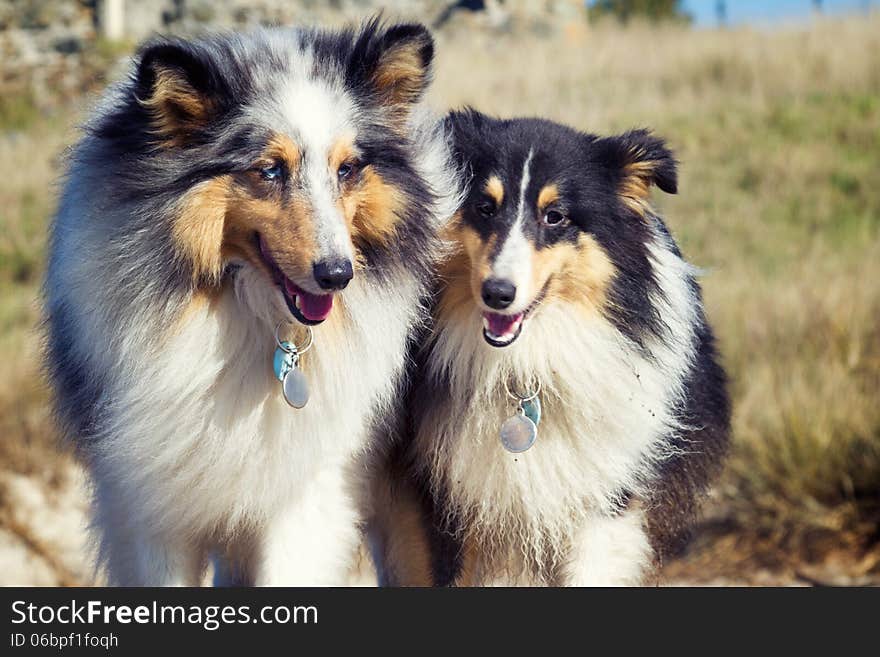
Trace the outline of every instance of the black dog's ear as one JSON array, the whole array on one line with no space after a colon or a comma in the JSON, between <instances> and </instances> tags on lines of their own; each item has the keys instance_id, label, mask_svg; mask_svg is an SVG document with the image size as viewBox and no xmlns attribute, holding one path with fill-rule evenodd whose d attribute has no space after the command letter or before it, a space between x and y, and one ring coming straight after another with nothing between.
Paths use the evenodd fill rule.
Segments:
<instances>
[{"instance_id":1,"label":"black dog's ear","mask_svg":"<svg viewBox=\"0 0 880 657\"><path fill-rule=\"evenodd\" d=\"M468 176L479 163L481 157L480 146L490 140L486 134L491 118L470 107L466 107L460 110L450 111L444 119L444 126L452 144L452 154L458 168Z\"/></svg>"},{"instance_id":2,"label":"black dog's ear","mask_svg":"<svg viewBox=\"0 0 880 657\"><path fill-rule=\"evenodd\" d=\"M471 151L480 132L484 117L481 113L469 107L458 110L452 110L443 119L445 130L451 139L454 153L462 165Z\"/></svg>"},{"instance_id":3,"label":"black dog's ear","mask_svg":"<svg viewBox=\"0 0 880 657\"><path fill-rule=\"evenodd\" d=\"M181 145L187 143L194 133L203 128L220 111L224 94L224 85L216 65L207 51L193 43L182 40L162 40L149 43L141 50L136 71L135 90L138 100L150 115L151 129L163 143L170 145Z\"/></svg>"},{"instance_id":4,"label":"black dog's ear","mask_svg":"<svg viewBox=\"0 0 880 657\"><path fill-rule=\"evenodd\" d=\"M368 87L378 99L379 103L386 106L399 116L405 117L411 105L420 100L431 80L434 42L427 28L419 23L398 24L385 28L379 16L368 22L358 34L348 65L348 77Z\"/></svg>"},{"instance_id":5,"label":"black dog's ear","mask_svg":"<svg viewBox=\"0 0 880 657\"><path fill-rule=\"evenodd\" d=\"M677 162L672 152L663 141L646 130L634 130L618 136L599 139L594 142L594 148L598 149L602 161L617 171L620 178L619 192L623 198L640 203L647 199L652 184L665 192L673 194L677 192Z\"/></svg>"}]
</instances>

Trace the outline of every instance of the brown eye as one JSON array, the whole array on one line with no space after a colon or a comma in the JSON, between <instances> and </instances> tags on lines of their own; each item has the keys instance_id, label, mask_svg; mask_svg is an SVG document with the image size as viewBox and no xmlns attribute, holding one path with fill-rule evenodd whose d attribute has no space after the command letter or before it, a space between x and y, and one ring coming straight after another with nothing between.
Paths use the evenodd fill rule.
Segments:
<instances>
[{"instance_id":1,"label":"brown eye","mask_svg":"<svg viewBox=\"0 0 880 657\"><path fill-rule=\"evenodd\" d=\"M486 218L492 217L496 211L496 206L494 202L489 200L485 200L480 202L476 205L476 209L478 213L482 216Z\"/></svg>"},{"instance_id":2,"label":"brown eye","mask_svg":"<svg viewBox=\"0 0 880 657\"><path fill-rule=\"evenodd\" d=\"M557 210L549 210L544 214L543 221L547 226L557 226L561 224L565 221L565 217L562 213Z\"/></svg>"}]
</instances>

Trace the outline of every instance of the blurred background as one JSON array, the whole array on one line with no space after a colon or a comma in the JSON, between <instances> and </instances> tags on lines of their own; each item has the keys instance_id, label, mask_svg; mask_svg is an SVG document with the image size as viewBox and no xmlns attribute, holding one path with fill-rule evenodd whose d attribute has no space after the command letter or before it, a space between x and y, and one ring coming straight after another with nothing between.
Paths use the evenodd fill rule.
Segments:
<instances>
[{"instance_id":1,"label":"blurred background","mask_svg":"<svg viewBox=\"0 0 880 657\"><path fill-rule=\"evenodd\" d=\"M217 28L245 29L262 24L342 24L384 8L387 16L421 20L436 30L438 57L432 100L438 108L470 104L500 116L541 115L601 134L647 125L666 138L681 159L680 194L656 197L688 258L703 269L706 301L732 381L734 405L734 449L686 554L664 566L665 584L763 584L804 585L880 583L880 17L880 3L863 1L537 0L141 0L6 0L0 4L0 364L0 584L80 584L92 582L86 547L86 482L71 453L56 442L39 371L39 287L44 264L46 226L54 208L63 153L101 87L124 72L126 59L138 42L154 32L191 33Z\"/></svg>"}]
</instances>

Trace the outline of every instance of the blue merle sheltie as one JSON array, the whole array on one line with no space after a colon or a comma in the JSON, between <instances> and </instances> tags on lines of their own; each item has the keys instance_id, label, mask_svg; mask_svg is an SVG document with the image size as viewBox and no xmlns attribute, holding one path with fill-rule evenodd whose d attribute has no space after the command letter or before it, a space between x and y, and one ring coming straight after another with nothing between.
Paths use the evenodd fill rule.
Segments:
<instances>
[{"instance_id":1,"label":"blue merle sheltie","mask_svg":"<svg viewBox=\"0 0 880 657\"><path fill-rule=\"evenodd\" d=\"M370 21L360 28L335 31L280 29L149 42L135 57L129 77L106 94L72 152L52 236L45 290L48 329L46 363L64 433L74 439L92 476L97 555L112 585L197 584L213 559L218 584L343 584L360 539L365 467L375 421L394 396L412 326L420 321L419 301L431 276L438 223L454 214L458 188L443 127L427 110L422 97L431 76L433 41L423 26Z\"/></svg>"},{"instance_id":2,"label":"blue merle sheltie","mask_svg":"<svg viewBox=\"0 0 880 657\"><path fill-rule=\"evenodd\" d=\"M684 259L662 219L648 202L651 187L675 194L677 185L676 159L662 141L645 130L602 138L538 119L497 120L468 109L448 115L456 156L467 178L465 198L447 232L455 250L445 263L433 306L433 327L419 339L400 445L391 457L374 536L382 580L391 585L632 585L647 582L657 564L681 544L703 492L721 462L729 433L729 407L724 373L718 363L712 332L706 320L695 270Z\"/></svg>"}]
</instances>

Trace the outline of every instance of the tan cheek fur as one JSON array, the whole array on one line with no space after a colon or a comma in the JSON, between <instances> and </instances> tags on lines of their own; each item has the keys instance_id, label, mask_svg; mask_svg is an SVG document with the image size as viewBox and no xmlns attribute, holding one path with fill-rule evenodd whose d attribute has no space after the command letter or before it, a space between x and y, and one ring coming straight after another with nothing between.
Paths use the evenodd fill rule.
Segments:
<instances>
[{"instance_id":1,"label":"tan cheek fur","mask_svg":"<svg viewBox=\"0 0 880 657\"><path fill-rule=\"evenodd\" d=\"M403 194L397 187L386 182L371 167L366 167L361 173L360 180L349 189L344 189L340 199L341 209L350 228L355 245L371 244L376 245L386 245L395 235L400 219L400 214L404 205Z\"/></svg>"},{"instance_id":2,"label":"tan cheek fur","mask_svg":"<svg viewBox=\"0 0 880 657\"><path fill-rule=\"evenodd\" d=\"M443 240L451 246L450 256L440 265L438 276L442 282L442 289L437 306L435 331L442 330L443 326L455 321L463 321L471 311L474 302L471 287L471 259L465 247L460 214L456 214L447 225L442 235Z\"/></svg>"},{"instance_id":3,"label":"tan cheek fur","mask_svg":"<svg viewBox=\"0 0 880 657\"><path fill-rule=\"evenodd\" d=\"M532 289L537 293L547 285L547 300L557 299L580 306L586 311L601 309L607 301L607 290L615 273L613 264L607 254L591 235L581 234L576 244L564 243L534 252L532 259ZM558 186L552 183L541 188L537 202L540 215L551 205L559 200L560 194Z\"/></svg>"},{"instance_id":4,"label":"tan cheek fur","mask_svg":"<svg viewBox=\"0 0 880 657\"><path fill-rule=\"evenodd\" d=\"M267 269L253 239L254 232L259 232L276 262L292 278L309 276L315 250L310 207L303 199L294 199L283 205L276 199L258 197L252 190L260 181L250 180L251 174L242 174L242 177L223 176L193 188L184 199L182 208L172 226L172 236L177 252L191 264L194 283L203 280L218 282L225 262L234 258L244 259L257 267Z\"/></svg>"},{"instance_id":5,"label":"tan cheek fur","mask_svg":"<svg viewBox=\"0 0 880 657\"><path fill-rule=\"evenodd\" d=\"M541 289L549 278L550 282L547 292L547 301L557 300L577 306L587 312L600 311L607 303L607 292L615 274L615 268L606 252L590 235L581 234L576 245L568 243L549 248L535 253L533 260L533 285L540 285L534 289Z\"/></svg>"},{"instance_id":6,"label":"tan cheek fur","mask_svg":"<svg viewBox=\"0 0 880 657\"><path fill-rule=\"evenodd\" d=\"M592 236L582 234L576 244L566 243L533 252L531 285L536 294L547 285L546 303L556 301L572 304L587 312L601 311L608 301L607 292L615 274L615 268L608 255ZM494 238L485 244L473 229L462 225L457 217L451 224L446 236L457 248L455 254L444 263L441 272L444 288L438 309L438 323L443 324L465 318L479 298L482 283L489 274L489 255L492 251Z\"/></svg>"},{"instance_id":7,"label":"tan cheek fur","mask_svg":"<svg viewBox=\"0 0 880 657\"><path fill-rule=\"evenodd\" d=\"M177 253L191 264L194 284L202 280L219 281L225 262L233 258L241 258L271 274L266 267L253 239L254 232L259 232L279 266L292 278L309 276L315 252L315 241L310 207L306 199L296 198L284 202L268 188L254 171L240 174L221 176L196 186L185 195L172 227L172 237ZM285 135L277 135L270 140L260 160L261 165L282 160L291 176L296 176L300 165L300 152L294 143Z\"/></svg>"},{"instance_id":8,"label":"tan cheek fur","mask_svg":"<svg viewBox=\"0 0 880 657\"><path fill-rule=\"evenodd\" d=\"M491 262L490 257L494 250L497 240L497 236L493 235L485 243L474 230L468 227L464 227L458 232L457 239L462 245L470 263L470 287L474 300L480 299L482 284L491 275Z\"/></svg>"},{"instance_id":9,"label":"tan cheek fur","mask_svg":"<svg viewBox=\"0 0 880 657\"><path fill-rule=\"evenodd\" d=\"M289 278L302 279L311 275L311 268L315 258L316 244L310 205L305 199L297 197L282 203L275 199L253 197L240 186L228 207L224 237L224 255L228 258L235 257L244 258L256 266L263 267L263 260L253 240L253 233L259 232L271 256Z\"/></svg>"},{"instance_id":10,"label":"tan cheek fur","mask_svg":"<svg viewBox=\"0 0 880 657\"><path fill-rule=\"evenodd\" d=\"M194 283L199 280L218 281L222 272L223 264L221 250L231 179L226 175L195 186L182 199L182 206L171 228L173 242L178 255L191 264Z\"/></svg>"}]
</instances>

